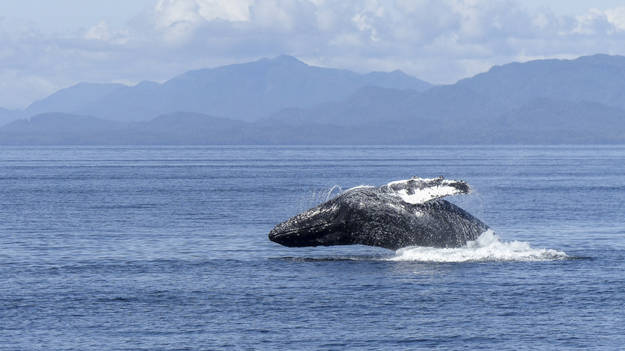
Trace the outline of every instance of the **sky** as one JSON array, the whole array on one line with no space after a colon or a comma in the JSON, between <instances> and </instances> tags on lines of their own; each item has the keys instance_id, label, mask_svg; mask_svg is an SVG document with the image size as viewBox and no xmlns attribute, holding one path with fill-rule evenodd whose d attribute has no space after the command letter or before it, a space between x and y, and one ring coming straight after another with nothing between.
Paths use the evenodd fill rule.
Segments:
<instances>
[{"instance_id":1,"label":"sky","mask_svg":"<svg viewBox=\"0 0 625 351\"><path fill-rule=\"evenodd\" d=\"M247 61L286 54L296 56L308 64L351 69L359 72L400 70L433 83L444 84L485 71L494 65L545 58L569 58L598 53L625 55L625 2L612 0L583 1L579 0L259 0L120 0L95 1L73 0L3 0L0 4L0 107L19 109L62 88L84 81L134 84L144 80L163 81L188 70Z\"/></svg>"}]
</instances>

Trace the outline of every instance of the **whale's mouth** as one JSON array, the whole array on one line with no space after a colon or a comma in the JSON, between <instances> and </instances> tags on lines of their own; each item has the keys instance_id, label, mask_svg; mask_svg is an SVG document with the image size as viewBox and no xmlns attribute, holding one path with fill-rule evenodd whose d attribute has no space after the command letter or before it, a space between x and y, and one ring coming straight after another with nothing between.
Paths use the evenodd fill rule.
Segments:
<instances>
[{"instance_id":1,"label":"whale's mouth","mask_svg":"<svg viewBox=\"0 0 625 351\"><path fill-rule=\"evenodd\" d=\"M345 241L347 237L342 232L343 223L339 218L340 206L333 203L326 205L321 205L311 209L275 226L269 233L268 238L272 241L285 246L290 247L325 246L333 245L352 244Z\"/></svg>"},{"instance_id":2,"label":"whale's mouth","mask_svg":"<svg viewBox=\"0 0 625 351\"><path fill-rule=\"evenodd\" d=\"M325 234L331 232L333 225L328 223L305 226L291 226L286 223L283 225L277 227L270 231L269 238L272 241L287 247L302 247L324 245L318 240Z\"/></svg>"}]
</instances>

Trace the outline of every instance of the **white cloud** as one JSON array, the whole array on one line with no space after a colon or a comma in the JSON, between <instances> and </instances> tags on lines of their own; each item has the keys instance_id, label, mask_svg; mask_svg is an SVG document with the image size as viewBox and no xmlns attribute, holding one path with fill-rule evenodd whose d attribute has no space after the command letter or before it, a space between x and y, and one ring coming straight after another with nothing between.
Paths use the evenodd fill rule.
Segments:
<instances>
[{"instance_id":1,"label":"white cloud","mask_svg":"<svg viewBox=\"0 0 625 351\"><path fill-rule=\"evenodd\" d=\"M212 21L241 22L249 20L250 16L249 8L253 0L229 0L225 1L213 0L158 0L151 14L155 29L162 32L166 41L172 43L181 40L186 40L193 31L203 24Z\"/></svg>"},{"instance_id":2,"label":"white cloud","mask_svg":"<svg viewBox=\"0 0 625 351\"><path fill-rule=\"evenodd\" d=\"M625 7L617 7L617 8L606 10L604 11L607 21L613 26L616 31L625 31Z\"/></svg>"},{"instance_id":3,"label":"white cloud","mask_svg":"<svg viewBox=\"0 0 625 351\"><path fill-rule=\"evenodd\" d=\"M84 38L88 40L95 40L107 42L114 44L122 45L127 43L129 39L128 36L129 35L127 30L111 30L107 22L102 21L88 29L84 34Z\"/></svg>"},{"instance_id":4,"label":"white cloud","mask_svg":"<svg viewBox=\"0 0 625 351\"><path fill-rule=\"evenodd\" d=\"M610 33L612 28L611 24L608 20L604 12L596 9L592 9L587 13L576 17L577 23L575 27L572 32L576 34L589 35L595 35L603 33Z\"/></svg>"},{"instance_id":5,"label":"white cloud","mask_svg":"<svg viewBox=\"0 0 625 351\"><path fill-rule=\"evenodd\" d=\"M361 71L401 69L418 77L438 83L449 82L481 72L492 65L531 58L568 57L597 53L625 54L625 7L602 10L593 9L575 16L560 16L545 8L528 11L519 0L488 1L484 0L155 0L153 7L120 29L104 20L76 33L53 34L40 32L36 24L0 19L0 106L17 107L61 87L80 81L118 81L163 80L186 70L248 60L285 53L294 55L312 64L349 68Z\"/></svg>"}]
</instances>

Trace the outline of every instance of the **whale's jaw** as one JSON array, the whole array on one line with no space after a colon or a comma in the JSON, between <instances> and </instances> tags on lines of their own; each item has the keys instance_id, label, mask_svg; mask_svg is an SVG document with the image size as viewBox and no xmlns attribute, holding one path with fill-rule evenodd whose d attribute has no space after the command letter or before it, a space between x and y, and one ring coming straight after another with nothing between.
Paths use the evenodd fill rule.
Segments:
<instances>
[{"instance_id":1,"label":"whale's jaw","mask_svg":"<svg viewBox=\"0 0 625 351\"><path fill-rule=\"evenodd\" d=\"M342 245L353 244L350 237L343 234L344 226L339 205L329 202L309 210L275 226L270 232L268 236L271 241L275 242L288 247L298 247L319 246Z\"/></svg>"}]
</instances>

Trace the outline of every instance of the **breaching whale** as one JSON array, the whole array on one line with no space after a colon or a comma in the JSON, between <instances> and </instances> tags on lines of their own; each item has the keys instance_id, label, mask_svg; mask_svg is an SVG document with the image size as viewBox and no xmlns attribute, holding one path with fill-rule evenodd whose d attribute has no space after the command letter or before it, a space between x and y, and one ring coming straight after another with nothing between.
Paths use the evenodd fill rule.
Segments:
<instances>
[{"instance_id":1,"label":"breaching whale","mask_svg":"<svg viewBox=\"0 0 625 351\"><path fill-rule=\"evenodd\" d=\"M323 246L360 244L381 247L394 250L407 246L458 247L465 245L467 241L474 240L488 229L487 225L456 205L442 199L442 197L459 194L466 194L471 191L469 185L463 181L448 180L443 178L413 178L406 180L394 181L380 187L362 186L349 189L340 195L292 218L275 226L269 233L270 240L288 247Z\"/></svg>"}]
</instances>

